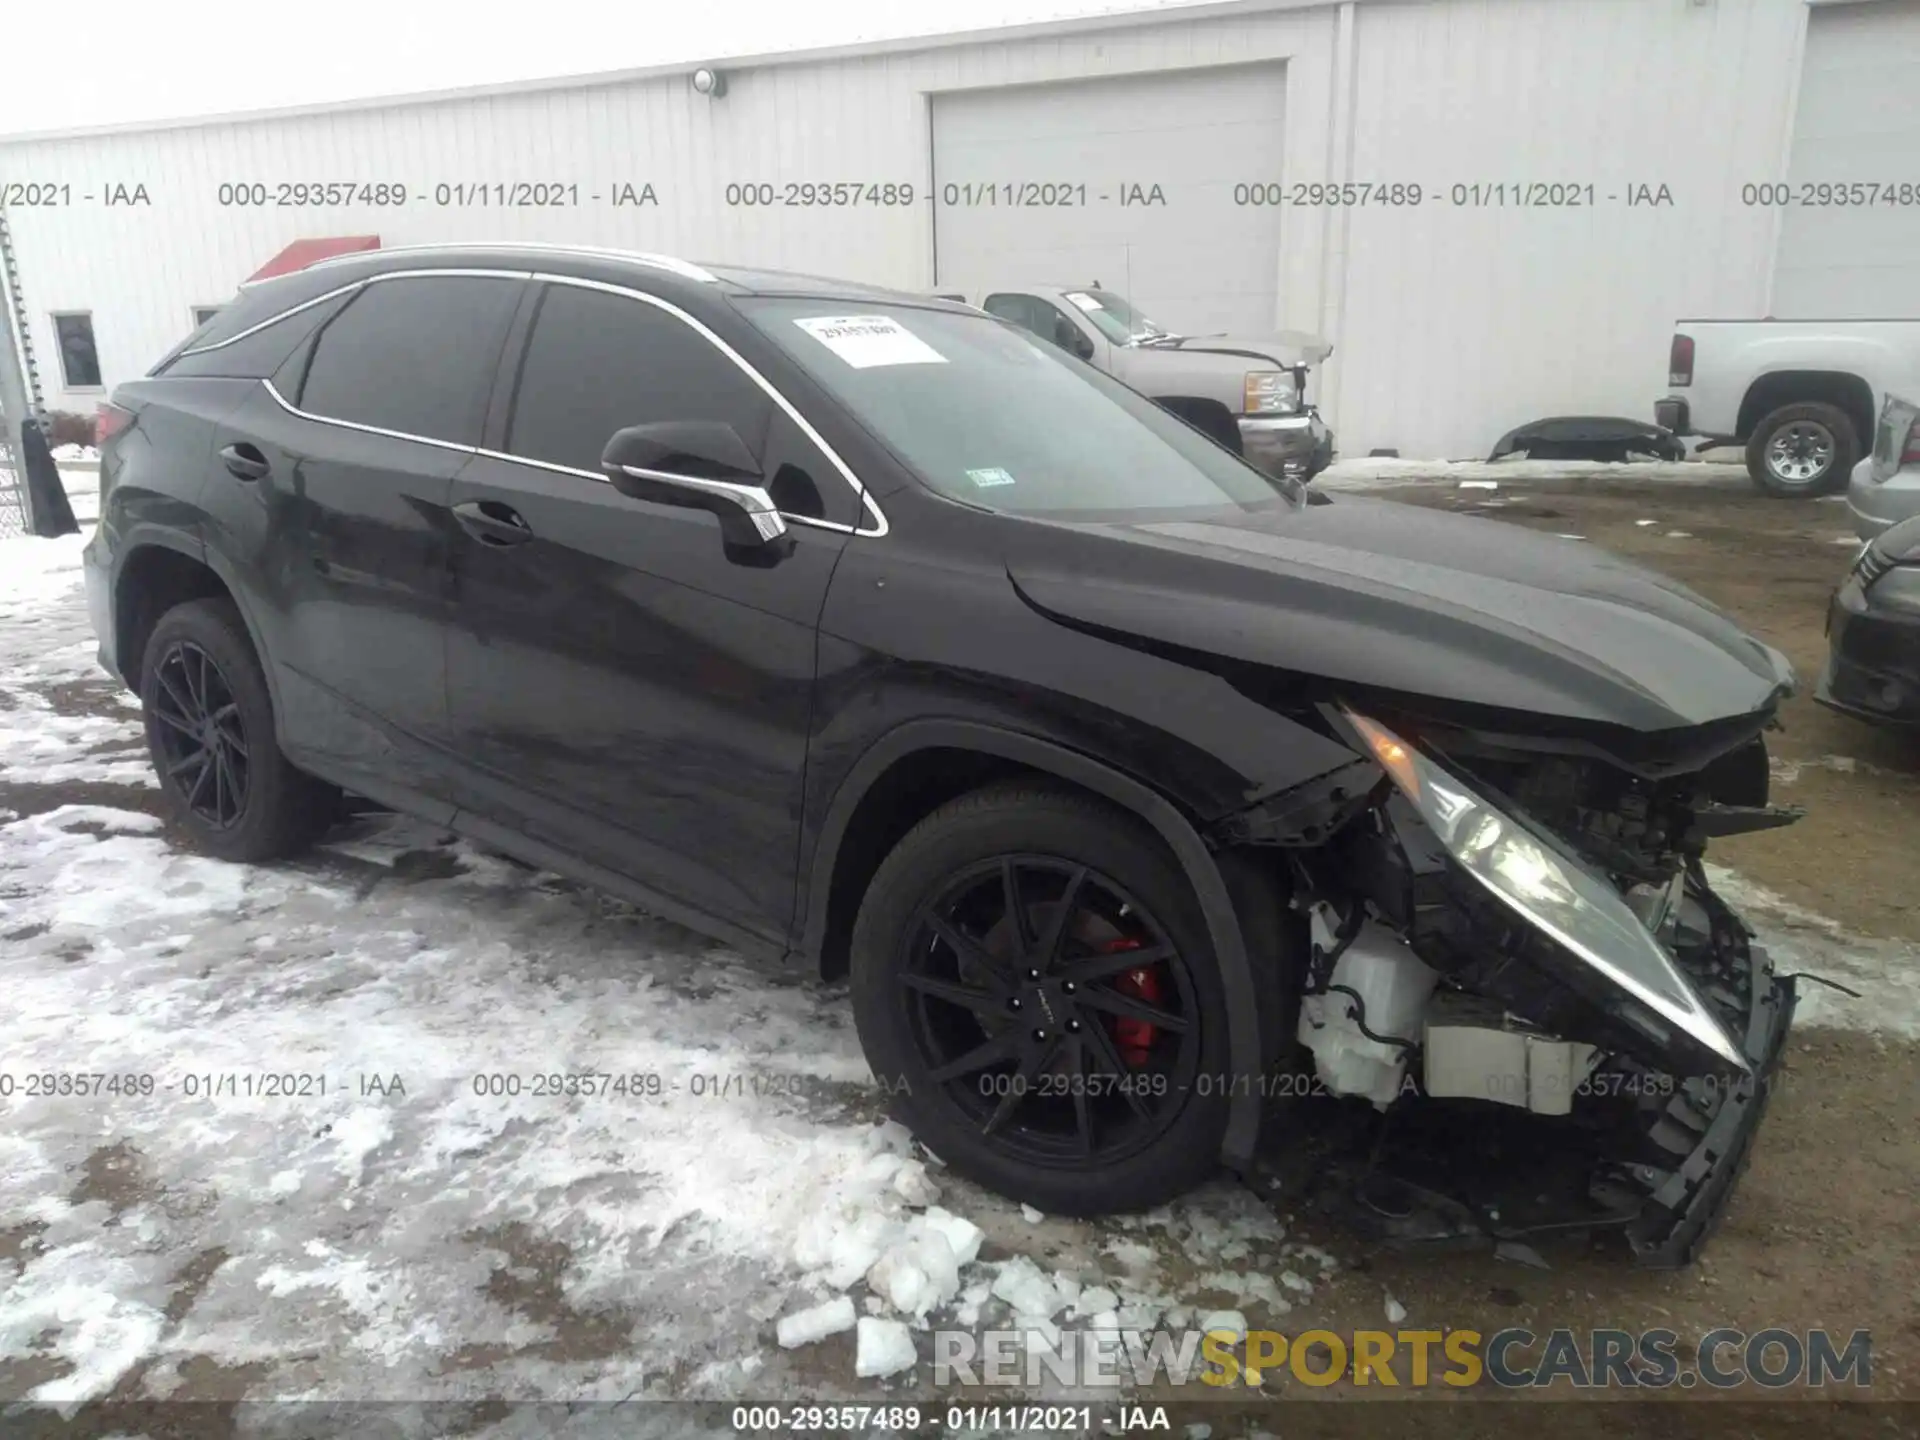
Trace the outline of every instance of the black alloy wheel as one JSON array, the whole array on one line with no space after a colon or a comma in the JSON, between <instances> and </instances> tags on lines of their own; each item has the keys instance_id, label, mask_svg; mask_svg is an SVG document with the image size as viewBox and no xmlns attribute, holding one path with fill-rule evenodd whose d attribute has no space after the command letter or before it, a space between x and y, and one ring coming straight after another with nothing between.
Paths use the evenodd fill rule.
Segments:
<instances>
[{"instance_id":1,"label":"black alloy wheel","mask_svg":"<svg viewBox=\"0 0 1920 1440\"><path fill-rule=\"evenodd\" d=\"M180 603L161 616L140 650L138 676L149 751L165 801L181 831L199 851L229 861L254 862L284 857L305 847L341 813L341 792L292 766L280 748L270 686L243 619L230 599L210 597Z\"/></svg>"},{"instance_id":2,"label":"black alloy wheel","mask_svg":"<svg viewBox=\"0 0 1920 1440\"><path fill-rule=\"evenodd\" d=\"M1205 919L1180 863L1138 818L1096 797L1030 782L1009 782L963 795L922 818L884 859L869 883L853 930L850 963L855 1018L866 1057L897 1115L951 1170L1051 1214L1093 1215L1146 1208L1172 1199L1218 1170L1229 1108L1226 1000Z\"/></svg>"},{"instance_id":3,"label":"black alloy wheel","mask_svg":"<svg viewBox=\"0 0 1920 1440\"><path fill-rule=\"evenodd\" d=\"M193 641L181 639L170 644L155 667L158 691L152 713L158 723L156 739L162 773L176 785L190 814L216 829L229 830L245 815L251 774L250 753L238 702L232 686L206 651Z\"/></svg>"},{"instance_id":4,"label":"black alloy wheel","mask_svg":"<svg viewBox=\"0 0 1920 1440\"><path fill-rule=\"evenodd\" d=\"M1172 1124L1198 1067L1197 1000L1185 962L1159 922L1113 879L1084 865L1042 855L1006 855L966 867L919 913L896 976L909 997L912 1036L931 1081L944 1087L957 1108L1009 1152L1035 1163L1087 1163L1116 1159L1150 1144Z\"/></svg>"}]
</instances>

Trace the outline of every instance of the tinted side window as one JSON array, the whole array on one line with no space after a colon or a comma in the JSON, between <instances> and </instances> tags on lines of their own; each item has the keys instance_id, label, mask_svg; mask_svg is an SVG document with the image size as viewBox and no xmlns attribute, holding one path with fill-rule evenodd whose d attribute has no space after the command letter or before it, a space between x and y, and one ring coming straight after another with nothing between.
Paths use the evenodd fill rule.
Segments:
<instances>
[{"instance_id":1,"label":"tinted side window","mask_svg":"<svg viewBox=\"0 0 1920 1440\"><path fill-rule=\"evenodd\" d=\"M544 296L524 353L505 448L512 454L599 474L601 456L610 437L621 428L660 420L715 420L729 422L758 457L767 458L768 426L776 407L758 387L706 339L675 317L637 300L566 285L552 285Z\"/></svg>"},{"instance_id":2,"label":"tinted side window","mask_svg":"<svg viewBox=\"0 0 1920 1440\"><path fill-rule=\"evenodd\" d=\"M473 277L427 277L384 281L367 286L320 332L296 404L316 416L467 445L478 445L489 387L510 317L521 292L520 280Z\"/></svg>"},{"instance_id":3,"label":"tinted side window","mask_svg":"<svg viewBox=\"0 0 1920 1440\"><path fill-rule=\"evenodd\" d=\"M197 354L181 354L165 364L156 372L172 377L223 377L256 379L274 375L293 352L346 303L349 297L342 295L291 315L233 343Z\"/></svg>"}]
</instances>

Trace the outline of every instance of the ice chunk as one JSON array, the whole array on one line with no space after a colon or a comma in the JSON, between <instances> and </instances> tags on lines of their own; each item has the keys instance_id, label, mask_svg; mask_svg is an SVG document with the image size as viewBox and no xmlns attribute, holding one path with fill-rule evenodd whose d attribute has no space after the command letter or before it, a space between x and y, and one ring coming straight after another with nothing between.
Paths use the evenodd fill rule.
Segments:
<instances>
[{"instance_id":1,"label":"ice chunk","mask_svg":"<svg viewBox=\"0 0 1920 1440\"><path fill-rule=\"evenodd\" d=\"M1002 1264L992 1284L991 1293L1009 1304L1023 1320L1032 1317L1049 1318L1065 1305L1052 1279L1027 1257L1016 1256Z\"/></svg>"},{"instance_id":2,"label":"ice chunk","mask_svg":"<svg viewBox=\"0 0 1920 1440\"><path fill-rule=\"evenodd\" d=\"M921 1225L916 1218L872 1266L867 1275L868 1285L902 1313L923 1317L930 1309L953 1300L960 1288L957 1260L947 1238L939 1230Z\"/></svg>"},{"instance_id":3,"label":"ice chunk","mask_svg":"<svg viewBox=\"0 0 1920 1440\"><path fill-rule=\"evenodd\" d=\"M892 1187L896 1194L910 1206L923 1207L933 1204L939 1197L940 1189L928 1176L924 1165L917 1161L909 1160L902 1164L893 1177Z\"/></svg>"},{"instance_id":4,"label":"ice chunk","mask_svg":"<svg viewBox=\"0 0 1920 1440\"><path fill-rule=\"evenodd\" d=\"M1074 1318L1079 1318L1101 1314L1115 1310L1120 1302L1117 1295L1111 1288L1095 1285L1082 1290L1074 1305Z\"/></svg>"},{"instance_id":5,"label":"ice chunk","mask_svg":"<svg viewBox=\"0 0 1920 1440\"><path fill-rule=\"evenodd\" d=\"M1204 1334L1219 1331L1231 1332L1236 1341L1247 1336L1248 1325L1245 1315L1237 1310L1224 1310L1206 1313L1198 1320L1198 1327Z\"/></svg>"},{"instance_id":6,"label":"ice chunk","mask_svg":"<svg viewBox=\"0 0 1920 1440\"><path fill-rule=\"evenodd\" d=\"M911 1333L905 1324L898 1321L871 1317L861 1317L857 1324L856 1377L874 1378L892 1375L911 1367L917 1362L917 1353Z\"/></svg>"},{"instance_id":7,"label":"ice chunk","mask_svg":"<svg viewBox=\"0 0 1920 1440\"><path fill-rule=\"evenodd\" d=\"M776 1335L779 1346L789 1349L817 1342L827 1337L853 1328L856 1322L854 1306L850 1297L841 1294L833 1299L781 1318L776 1324Z\"/></svg>"},{"instance_id":8,"label":"ice chunk","mask_svg":"<svg viewBox=\"0 0 1920 1440\"><path fill-rule=\"evenodd\" d=\"M983 1238L983 1231L972 1222L939 1206L930 1206L919 1219L921 1223L945 1236L954 1254L956 1263L961 1266L971 1264L977 1257ZM983 1288L981 1299L986 1294Z\"/></svg>"},{"instance_id":9,"label":"ice chunk","mask_svg":"<svg viewBox=\"0 0 1920 1440\"><path fill-rule=\"evenodd\" d=\"M1385 1300L1385 1315L1390 1324L1397 1325L1405 1321L1408 1312L1404 1306L1389 1293Z\"/></svg>"}]
</instances>

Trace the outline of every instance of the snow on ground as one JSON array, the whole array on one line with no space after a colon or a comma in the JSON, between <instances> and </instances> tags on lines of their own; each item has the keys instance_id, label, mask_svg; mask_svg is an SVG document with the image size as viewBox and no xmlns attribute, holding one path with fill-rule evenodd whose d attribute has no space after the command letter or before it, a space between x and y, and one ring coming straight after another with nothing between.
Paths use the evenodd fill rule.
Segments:
<instances>
[{"instance_id":1,"label":"snow on ground","mask_svg":"<svg viewBox=\"0 0 1920 1440\"><path fill-rule=\"evenodd\" d=\"M1508 458L1497 461L1473 460L1425 460L1382 457L1359 457L1339 460L1314 479L1313 486L1330 490L1362 491L1425 481L1473 485L1491 482L1576 478L1601 478L1660 481L1681 484L1744 484L1748 482L1743 465L1732 460L1704 458L1679 462L1652 461L1619 463L1552 461Z\"/></svg>"},{"instance_id":2,"label":"snow on ground","mask_svg":"<svg viewBox=\"0 0 1920 1440\"><path fill-rule=\"evenodd\" d=\"M1249 1191L1222 1184L1166 1210L1102 1227L1026 1223L1012 1205L948 1178L889 1121L838 995L747 967L727 951L613 901L487 855L407 820L367 821L301 862L273 867L231 866L174 849L154 818L121 803L0 808L0 1006L8 1031L0 1078L0 1365L26 1355L50 1369L28 1394L61 1405L105 1394L166 1396L201 1366L258 1366L255 1393L324 1398L735 1396L751 1372L755 1394L856 1390L852 1350L823 1375L807 1350L776 1345L776 1320L851 1290L869 1317L907 1325L924 1376L929 1324L1087 1328L1102 1318L1061 1312L1089 1286L1141 1326L1194 1301L1197 1272L1324 1274ZM79 538L0 541L0 796L80 779L120 785L134 802L138 712L98 686L80 591ZM988 1292L1008 1266L1061 1301L1015 1307ZM866 1327L872 1366L900 1363L899 1331ZM33 1075L87 1076L72 1093L28 1094ZM543 1093L541 1076L595 1076L582 1093ZM92 686L93 715L70 714L77 686ZM979 1224L1006 1248L981 1261Z\"/></svg>"},{"instance_id":3,"label":"snow on ground","mask_svg":"<svg viewBox=\"0 0 1920 1440\"><path fill-rule=\"evenodd\" d=\"M96 676L78 571L82 538L0 541L0 797L0 905L0 1111L0 1365L29 1356L34 1398L66 1405L105 1393L165 1397L213 1364L243 1377L254 1395L378 1398L870 1395L928 1375L928 1326L1132 1329L1228 1313L1299 1326L1333 1267L1247 1190L1221 1183L1153 1214L1093 1225L1033 1215L952 1178L883 1115L842 998L793 977L767 974L672 925L401 820L366 823L299 863L236 867L175 850L150 815L136 709ZM1862 1003L1810 988L1803 1020L1920 1035L1913 947L1863 940L1722 873L1786 968L1822 971L1865 992ZM845 1294L874 1326L783 1349L776 1322ZM915 1343L915 1361L886 1379L856 1380L857 1351L878 1371L905 1363L897 1321ZM542 1093L540 1076L598 1076L583 1093ZM80 804L32 788L91 780ZM35 1075L57 1077L51 1094L28 1094Z\"/></svg>"}]
</instances>

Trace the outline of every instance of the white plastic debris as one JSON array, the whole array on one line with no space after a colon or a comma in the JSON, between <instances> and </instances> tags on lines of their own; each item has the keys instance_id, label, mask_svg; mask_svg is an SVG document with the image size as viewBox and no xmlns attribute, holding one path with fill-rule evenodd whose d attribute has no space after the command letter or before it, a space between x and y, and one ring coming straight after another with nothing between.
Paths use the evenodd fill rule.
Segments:
<instances>
[{"instance_id":1,"label":"white plastic debris","mask_svg":"<svg viewBox=\"0 0 1920 1440\"><path fill-rule=\"evenodd\" d=\"M1635 520L1636 527L1651 527L1659 523L1656 519L1648 518Z\"/></svg>"},{"instance_id":2,"label":"white plastic debris","mask_svg":"<svg viewBox=\"0 0 1920 1440\"><path fill-rule=\"evenodd\" d=\"M1397 1325L1405 1321L1408 1313L1405 1306L1389 1293L1385 1300L1385 1314L1389 1323Z\"/></svg>"},{"instance_id":3,"label":"white plastic debris","mask_svg":"<svg viewBox=\"0 0 1920 1440\"><path fill-rule=\"evenodd\" d=\"M931 1206L919 1217L920 1223L943 1234L953 1252L957 1264L964 1267L976 1260L983 1238L983 1231L974 1223L939 1206ZM983 1285L981 1299L987 1291Z\"/></svg>"},{"instance_id":4,"label":"white plastic debris","mask_svg":"<svg viewBox=\"0 0 1920 1440\"><path fill-rule=\"evenodd\" d=\"M1021 1214L1028 1224L1037 1224L1045 1219L1045 1214L1031 1205L1023 1203L1020 1207Z\"/></svg>"},{"instance_id":5,"label":"white plastic debris","mask_svg":"<svg viewBox=\"0 0 1920 1440\"><path fill-rule=\"evenodd\" d=\"M886 1299L897 1311L923 1317L930 1309L953 1300L960 1288L958 1265L947 1237L938 1230L923 1225L916 1218L874 1264L866 1276L869 1288Z\"/></svg>"},{"instance_id":6,"label":"white plastic debris","mask_svg":"<svg viewBox=\"0 0 1920 1440\"><path fill-rule=\"evenodd\" d=\"M858 1320L855 1371L858 1378L875 1378L889 1376L912 1367L918 1358L912 1335L906 1325L898 1321L871 1317L863 1317Z\"/></svg>"},{"instance_id":7,"label":"white plastic debris","mask_svg":"<svg viewBox=\"0 0 1920 1440\"><path fill-rule=\"evenodd\" d=\"M1666 538L1692 538L1692 533L1681 530L1671 530L1666 533Z\"/></svg>"},{"instance_id":8,"label":"white plastic debris","mask_svg":"<svg viewBox=\"0 0 1920 1440\"><path fill-rule=\"evenodd\" d=\"M910 1160L903 1163L893 1177L892 1188L908 1205L915 1207L925 1207L933 1204L940 1196L939 1187L928 1176L924 1165L917 1161Z\"/></svg>"},{"instance_id":9,"label":"white plastic debris","mask_svg":"<svg viewBox=\"0 0 1920 1440\"><path fill-rule=\"evenodd\" d=\"M1198 1320L1198 1329L1207 1334L1223 1331L1231 1333L1237 1341L1245 1337L1248 1330L1248 1323L1244 1314L1237 1310L1225 1310L1207 1313Z\"/></svg>"},{"instance_id":10,"label":"white plastic debris","mask_svg":"<svg viewBox=\"0 0 1920 1440\"><path fill-rule=\"evenodd\" d=\"M780 1347L789 1349L817 1342L827 1337L853 1328L856 1322L855 1310L851 1297L840 1295L831 1300L781 1318L776 1324L776 1337Z\"/></svg>"},{"instance_id":11,"label":"white plastic debris","mask_svg":"<svg viewBox=\"0 0 1920 1440\"><path fill-rule=\"evenodd\" d=\"M1096 1285L1083 1289L1074 1303L1073 1310L1074 1318L1083 1318L1115 1311L1119 1304L1119 1297L1111 1288Z\"/></svg>"},{"instance_id":12,"label":"white plastic debris","mask_svg":"<svg viewBox=\"0 0 1920 1440\"><path fill-rule=\"evenodd\" d=\"M1465 488L1493 490L1498 488L1498 481L1492 480L1484 480L1464 479L1457 482L1459 488Z\"/></svg>"}]
</instances>

